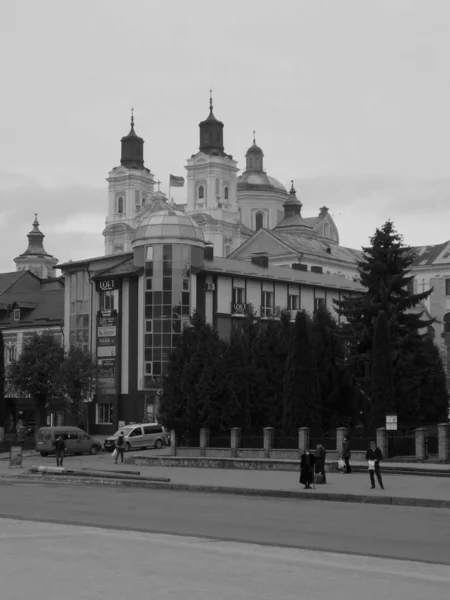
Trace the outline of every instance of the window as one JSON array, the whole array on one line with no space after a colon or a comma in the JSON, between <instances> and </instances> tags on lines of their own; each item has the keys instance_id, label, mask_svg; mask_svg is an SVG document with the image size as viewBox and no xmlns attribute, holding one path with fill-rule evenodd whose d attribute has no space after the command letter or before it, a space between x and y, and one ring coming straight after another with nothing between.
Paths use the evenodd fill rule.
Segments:
<instances>
[{"instance_id":1,"label":"window","mask_svg":"<svg viewBox=\"0 0 450 600\"><path fill-rule=\"evenodd\" d=\"M240 287L233 287L232 294L233 304L245 304L246 300L245 295L245 289Z\"/></svg>"},{"instance_id":2,"label":"window","mask_svg":"<svg viewBox=\"0 0 450 600\"><path fill-rule=\"evenodd\" d=\"M204 199L205 195L205 189L203 185L200 185L198 189L198 198L200 199Z\"/></svg>"},{"instance_id":3,"label":"window","mask_svg":"<svg viewBox=\"0 0 450 600\"><path fill-rule=\"evenodd\" d=\"M113 310L118 307L116 307L116 298L117 294L116 291L99 291L99 310L104 311L109 310Z\"/></svg>"},{"instance_id":4,"label":"window","mask_svg":"<svg viewBox=\"0 0 450 600\"><path fill-rule=\"evenodd\" d=\"M450 296L450 279L445 279L445 285L446 295L449 296ZM422 291L426 290L425 289L425 280L421 280L423 281L422 287Z\"/></svg>"},{"instance_id":5,"label":"window","mask_svg":"<svg viewBox=\"0 0 450 600\"><path fill-rule=\"evenodd\" d=\"M444 315L444 333L449 334L450 334L450 313L448 313Z\"/></svg>"},{"instance_id":6,"label":"window","mask_svg":"<svg viewBox=\"0 0 450 600\"><path fill-rule=\"evenodd\" d=\"M217 177L215 181L216 191L216 195L219 196L220 196L220 179L218 178Z\"/></svg>"},{"instance_id":7,"label":"window","mask_svg":"<svg viewBox=\"0 0 450 600\"><path fill-rule=\"evenodd\" d=\"M13 320L16 321L20 321L20 309L17 308L13 310Z\"/></svg>"},{"instance_id":8,"label":"window","mask_svg":"<svg viewBox=\"0 0 450 600\"><path fill-rule=\"evenodd\" d=\"M225 248L225 257L228 257L231 253L231 247L230 245L226 245Z\"/></svg>"},{"instance_id":9,"label":"window","mask_svg":"<svg viewBox=\"0 0 450 600\"><path fill-rule=\"evenodd\" d=\"M291 310L299 310L299 298L298 294L289 294L288 299L288 309Z\"/></svg>"},{"instance_id":10,"label":"window","mask_svg":"<svg viewBox=\"0 0 450 600\"><path fill-rule=\"evenodd\" d=\"M408 282L406 285L406 289L408 293L408 294L413 295L414 293L415 284L415 280L413 276Z\"/></svg>"},{"instance_id":11,"label":"window","mask_svg":"<svg viewBox=\"0 0 450 600\"><path fill-rule=\"evenodd\" d=\"M226 186L224 189L224 197L227 201L229 198L229 188Z\"/></svg>"},{"instance_id":12,"label":"window","mask_svg":"<svg viewBox=\"0 0 450 600\"><path fill-rule=\"evenodd\" d=\"M324 298L315 298L314 303L314 309L316 312L319 308L320 307L324 307L326 306Z\"/></svg>"},{"instance_id":13,"label":"window","mask_svg":"<svg viewBox=\"0 0 450 600\"><path fill-rule=\"evenodd\" d=\"M142 434L142 429L143 428L139 427L132 430L128 437L134 437L141 436Z\"/></svg>"},{"instance_id":14,"label":"window","mask_svg":"<svg viewBox=\"0 0 450 600\"><path fill-rule=\"evenodd\" d=\"M157 425L152 425L148 426L144 426L143 431L144 429L144 434L155 434L162 433L163 430L161 426Z\"/></svg>"},{"instance_id":15,"label":"window","mask_svg":"<svg viewBox=\"0 0 450 600\"><path fill-rule=\"evenodd\" d=\"M103 403L101 404L97 404L97 415L96 424L112 424L113 412L113 403Z\"/></svg>"},{"instance_id":16,"label":"window","mask_svg":"<svg viewBox=\"0 0 450 600\"><path fill-rule=\"evenodd\" d=\"M262 228L264 224L264 217L263 213L258 212L256 215L255 220L255 226L256 230L258 230Z\"/></svg>"},{"instance_id":17,"label":"window","mask_svg":"<svg viewBox=\"0 0 450 600\"><path fill-rule=\"evenodd\" d=\"M14 343L9 343L6 348L6 363L10 363L14 360L16 359L16 344Z\"/></svg>"},{"instance_id":18,"label":"window","mask_svg":"<svg viewBox=\"0 0 450 600\"><path fill-rule=\"evenodd\" d=\"M123 197L119 197L118 200L118 207L117 211L119 214L123 214L124 210L124 202Z\"/></svg>"},{"instance_id":19,"label":"window","mask_svg":"<svg viewBox=\"0 0 450 600\"><path fill-rule=\"evenodd\" d=\"M272 315L273 305L273 292L265 291L263 291L262 294L261 317L268 317Z\"/></svg>"}]
</instances>

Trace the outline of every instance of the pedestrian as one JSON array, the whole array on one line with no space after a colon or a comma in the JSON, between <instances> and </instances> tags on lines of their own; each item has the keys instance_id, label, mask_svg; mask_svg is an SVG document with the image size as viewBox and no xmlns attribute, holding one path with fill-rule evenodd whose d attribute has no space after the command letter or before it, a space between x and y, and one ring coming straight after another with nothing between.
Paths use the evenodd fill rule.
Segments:
<instances>
[{"instance_id":1,"label":"pedestrian","mask_svg":"<svg viewBox=\"0 0 450 600\"><path fill-rule=\"evenodd\" d=\"M304 489L311 489L311 485L314 480L314 471L315 457L310 452L308 448L304 453L301 458L300 469L300 483L304 485Z\"/></svg>"},{"instance_id":2,"label":"pedestrian","mask_svg":"<svg viewBox=\"0 0 450 600\"><path fill-rule=\"evenodd\" d=\"M368 465L371 484L371 489L375 489L375 473L381 489L384 489L380 466L380 461L383 460L383 457L381 449L377 447L376 443L373 440L370 444L370 448L367 450L366 457L367 462L368 460Z\"/></svg>"},{"instance_id":3,"label":"pedestrian","mask_svg":"<svg viewBox=\"0 0 450 600\"><path fill-rule=\"evenodd\" d=\"M322 444L318 443L316 446L316 450L314 455L315 463L315 474L322 474L322 483L325 484L326 482L325 468L326 456L326 449Z\"/></svg>"},{"instance_id":4,"label":"pedestrian","mask_svg":"<svg viewBox=\"0 0 450 600\"><path fill-rule=\"evenodd\" d=\"M343 457L345 464L346 469L343 473L348 474L352 473L352 470L350 465L351 451L351 443L350 439L347 435L345 438L344 436L343 453Z\"/></svg>"},{"instance_id":5,"label":"pedestrian","mask_svg":"<svg viewBox=\"0 0 450 600\"><path fill-rule=\"evenodd\" d=\"M117 452L116 456L115 457L115 463L116 465L120 456L121 463L125 462L124 461L124 457L125 443L124 435L123 431L121 431L116 441L115 448Z\"/></svg>"},{"instance_id":6,"label":"pedestrian","mask_svg":"<svg viewBox=\"0 0 450 600\"><path fill-rule=\"evenodd\" d=\"M58 435L54 443L56 458L56 463L57 467L63 467L63 461L66 448L65 443L61 435Z\"/></svg>"}]
</instances>

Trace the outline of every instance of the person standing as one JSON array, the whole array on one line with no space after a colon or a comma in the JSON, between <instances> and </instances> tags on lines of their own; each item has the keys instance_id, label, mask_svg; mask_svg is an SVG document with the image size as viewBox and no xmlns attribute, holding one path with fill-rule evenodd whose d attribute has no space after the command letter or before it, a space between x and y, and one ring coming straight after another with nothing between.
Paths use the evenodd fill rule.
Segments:
<instances>
[{"instance_id":1,"label":"person standing","mask_svg":"<svg viewBox=\"0 0 450 600\"><path fill-rule=\"evenodd\" d=\"M119 463L118 462L119 456L123 465L124 460L125 440L123 431L121 431L116 441L116 447L117 453L115 459L115 464Z\"/></svg>"},{"instance_id":2,"label":"person standing","mask_svg":"<svg viewBox=\"0 0 450 600\"><path fill-rule=\"evenodd\" d=\"M343 457L345 464L346 469L343 473L348 474L352 473L352 470L350 465L351 451L351 443L350 439L347 435L345 438L344 436L343 453Z\"/></svg>"},{"instance_id":3,"label":"person standing","mask_svg":"<svg viewBox=\"0 0 450 600\"><path fill-rule=\"evenodd\" d=\"M300 483L304 485L304 489L311 489L311 485L314 479L314 471L315 457L311 454L308 448L304 453L301 458L300 469Z\"/></svg>"},{"instance_id":4,"label":"person standing","mask_svg":"<svg viewBox=\"0 0 450 600\"><path fill-rule=\"evenodd\" d=\"M326 456L326 449L322 444L318 443L316 446L316 450L314 455L315 463L315 474L322 474L322 481L324 485L326 482L325 468Z\"/></svg>"},{"instance_id":5,"label":"person standing","mask_svg":"<svg viewBox=\"0 0 450 600\"><path fill-rule=\"evenodd\" d=\"M366 459L368 462L369 472L371 484L371 489L375 489L375 473L377 478L380 488L384 490L383 480L381 474L380 461L383 460L383 457L381 449L377 447L376 443L373 440L370 444L370 447L367 451L366 455Z\"/></svg>"},{"instance_id":6,"label":"person standing","mask_svg":"<svg viewBox=\"0 0 450 600\"><path fill-rule=\"evenodd\" d=\"M57 467L63 467L63 461L66 448L65 443L61 435L58 435L54 443L56 458L56 463Z\"/></svg>"}]
</instances>

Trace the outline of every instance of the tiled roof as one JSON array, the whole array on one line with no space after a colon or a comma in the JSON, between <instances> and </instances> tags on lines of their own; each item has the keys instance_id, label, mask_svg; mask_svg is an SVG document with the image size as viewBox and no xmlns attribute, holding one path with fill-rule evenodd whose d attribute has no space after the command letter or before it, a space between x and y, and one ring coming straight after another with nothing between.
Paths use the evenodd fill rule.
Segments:
<instances>
[{"instance_id":1,"label":"tiled roof","mask_svg":"<svg viewBox=\"0 0 450 600\"><path fill-rule=\"evenodd\" d=\"M137 274L143 271L142 267L136 267L133 263L133 258L131 255L121 262L115 265L111 266L106 269L102 269L95 272L93 279L100 277L107 276L133 274Z\"/></svg>"},{"instance_id":2,"label":"tiled roof","mask_svg":"<svg viewBox=\"0 0 450 600\"><path fill-rule=\"evenodd\" d=\"M426 266L450 264L450 240L437 245L413 247L412 249L416 256L413 265L416 266Z\"/></svg>"},{"instance_id":3,"label":"tiled roof","mask_svg":"<svg viewBox=\"0 0 450 600\"><path fill-rule=\"evenodd\" d=\"M11 321L9 315L0 313L0 328L10 327L19 328L17 327L41 326L47 324L64 324L64 287L61 283L60 289L45 289L45 287L37 291L6 294L2 294L1 301L2 305L7 305L11 308L14 304L23 308L20 321Z\"/></svg>"},{"instance_id":4,"label":"tiled roof","mask_svg":"<svg viewBox=\"0 0 450 600\"><path fill-rule=\"evenodd\" d=\"M270 233L282 242L289 246L295 251L300 253L311 254L325 258L348 262L353 264L363 256L361 251L340 246L332 242L328 242L319 238L313 237L300 236L283 232L271 231Z\"/></svg>"},{"instance_id":5,"label":"tiled roof","mask_svg":"<svg viewBox=\"0 0 450 600\"><path fill-rule=\"evenodd\" d=\"M265 279L271 279L282 282L292 282L320 287L333 288L346 291L358 291L362 292L365 289L358 283L337 275L325 274L321 274L308 271L300 271L290 268L269 265L268 268L258 266L248 261L215 257L212 261L206 260L204 266L205 272L211 272Z\"/></svg>"},{"instance_id":6,"label":"tiled roof","mask_svg":"<svg viewBox=\"0 0 450 600\"><path fill-rule=\"evenodd\" d=\"M4 273L0 274L0 294L3 294L5 292L15 283L22 277L23 277L26 271L13 271L15 272Z\"/></svg>"},{"instance_id":7,"label":"tiled roof","mask_svg":"<svg viewBox=\"0 0 450 600\"><path fill-rule=\"evenodd\" d=\"M55 268L59 269L68 270L72 267L78 267L84 264L89 264L97 262L117 259L118 263L124 260L128 257L132 257L134 252L124 252L111 255L104 255L97 257L89 258L81 260L73 261L57 264Z\"/></svg>"}]
</instances>

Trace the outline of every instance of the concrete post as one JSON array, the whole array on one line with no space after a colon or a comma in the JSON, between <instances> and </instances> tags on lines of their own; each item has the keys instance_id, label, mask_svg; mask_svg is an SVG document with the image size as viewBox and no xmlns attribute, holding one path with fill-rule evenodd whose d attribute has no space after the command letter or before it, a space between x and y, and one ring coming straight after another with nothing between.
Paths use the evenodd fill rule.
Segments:
<instances>
[{"instance_id":1,"label":"concrete post","mask_svg":"<svg viewBox=\"0 0 450 600\"><path fill-rule=\"evenodd\" d=\"M418 428L414 430L415 438L415 456L416 460L423 461L426 459L426 430L423 428Z\"/></svg>"},{"instance_id":2,"label":"concrete post","mask_svg":"<svg viewBox=\"0 0 450 600\"><path fill-rule=\"evenodd\" d=\"M264 457L266 458L270 458L271 451L273 443L274 432L274 428L272 427L267 427L263 429L264 438L263 443L264 441Z\"/></svg>"},{"instance_id":3,"label":"concrete post","mask_svg":"<svg viewBox=\"0 0 450 600\"><path fill-rule=\"evenodd\" d=\"M381 450L384 459L387 459L389 455L388 442L388 436L387 431L385 427L381 427L376 430L376 441L377 447Z\"/></svg>"},{"instance_id":4,"label":"concrete post","mask_svg":"<svg viewBox=\"0 0 450 600\"><path fill-rule=\"evenodd\" d=\"M303 427L298 429L298 438L299 456L301 456L305 451L309 449L310 441L310 428L306 427Z\"/></svg>"},{"instance_id":5,"label":"concrete post","mask_svg":"<svg viewBox=\"0 0 450 600\"><path fill-rule=\"evenodd\" d=\"M170 432L170 442L171 452L171 456L176 456L177 452L177 439L176 432L173 428Z\"/></svg>"},{"instance_id":6,"label":"concrete post","mask_svg":"<svg viewBox=\"0 0 450 600\"><path fill-rule=\"evenodd\" d=\"M210 433L210 429L208 428L201 428L200 431L200 456L205 456L206 454L206 447L207 449L209 445Z\"/></svg>"},{"instance_id":7,"label":"concrete post","mask_svg":"<svg viewBox=\"0 0 450 600\"><path fill-rule=\"evenodd\" d=\"M344 439L348 434L348 429L345 427L339 427L337 428L336 429L336 446L337 456L340 460L343 456L343 449Z\"/></svg>"},{"instance_id":8,"label":"concrete post","mask_svg":"<svg viewBox=\"0 0 450 600\"><path fill-rule=\"evenodd\" d=\"M230 445L231 449L231 457L233 458L237 457L238 451L240 447L241 439L241 428L237 427L233 427L235 428L231 428L231 441Z\"/></svg>"},{"instance_id":9,"label":"concrete post","mask_svg":"<svg viewBox=\"0 0 450 600\"><path fill-rule=\"evenodd\" d=\"M447 423L442 423L438 425L438 445L439 461L444 462L450 462L450 425Z\"/></svg>"}]
</instances>

